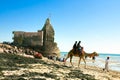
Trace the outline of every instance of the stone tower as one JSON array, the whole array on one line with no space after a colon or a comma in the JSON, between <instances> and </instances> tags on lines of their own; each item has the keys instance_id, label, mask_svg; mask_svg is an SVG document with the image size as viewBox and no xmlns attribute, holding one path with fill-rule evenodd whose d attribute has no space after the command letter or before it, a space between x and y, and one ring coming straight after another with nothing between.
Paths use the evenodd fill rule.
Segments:
<instances>
[{"instance_id":1,"label":"stone tower","mask_svg":"<svg viewBox=\"0 0 120 80\"><path fill-rule=\"evenodd\" d=\"M44 40L43 45L46 45L47 42L49 42L53 43L54 41L54 30L51 24L50 25L50 21L48 17L42 29L44 35L43 38L43 42Z\"/></svg>"},{"instance_id":2,"label":"stone tower","mask_svg":"<svg viewBox=\"0 0 120 80\"><path fill-rule=\"evenodd\" d=\"M38 32L31 32L17 31L13 31L14 36L13 39L14 41L13 42L16 46L20 46L33 48L38 51L40 52L45 56L51 55L53 54L57 56L60 56L60 51L58 47L57 48L57 44L58 43L54 42L54 37L55 33L53 28L51 24L50 25L50 21L48 17L47 19L42 29L43 30L38 30Z\"/></svg>"},{"instance_id":3,"label":"stone tower","mask_svg":"<svg viewBox=\"0 0 120 80\"><path fill-rule=\"evenodd\" d=\"M54 37L55 33L53 28L51 24L50 25L50 21L48 17L42 29L44 35L43 36L43 42L44 40L43 45L43 49L42 49L44 53L44 55L48 55L55 54L59 56L60 55L60 51L58 47L57 48L57 44L58 43L54 42Z\"/></svg>"}]
</instances>

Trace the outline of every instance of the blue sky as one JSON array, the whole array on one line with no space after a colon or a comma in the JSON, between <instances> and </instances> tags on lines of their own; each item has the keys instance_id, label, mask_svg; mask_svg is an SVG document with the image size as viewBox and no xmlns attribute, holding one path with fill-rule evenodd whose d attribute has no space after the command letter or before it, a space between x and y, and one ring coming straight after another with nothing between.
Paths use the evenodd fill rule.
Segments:
<instances>
[{"instance_id":1,"label":"blue sky","mask_svg":"<svg viewBox=\"0 0 120 80\"><path fill-rule=\"evenodd\" d=\"M86 52L91 52L95 51L101 53L120 53L120 21L120 0L0 0L0 42L6 41L10 41L11 43L13 35L11 31L16 31L37 32L37 30L41 30L45 22L46 18L48 18L50 14L50 20L53 27L55 31L55 42L57 42L59 47L61 51L65 51L68 52L72 47L75 41L77 41L81 40L81 44L84 48Z\"/></svg>"}]
</instances>

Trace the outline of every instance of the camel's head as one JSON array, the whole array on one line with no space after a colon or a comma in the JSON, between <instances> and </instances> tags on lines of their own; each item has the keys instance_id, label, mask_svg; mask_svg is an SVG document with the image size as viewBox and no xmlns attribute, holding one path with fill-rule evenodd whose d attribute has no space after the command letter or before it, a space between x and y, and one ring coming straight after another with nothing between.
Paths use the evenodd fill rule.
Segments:
<instances>
[{"instance_id":1,"label":"camel's head","mask_svg":"<svg viewBox=\"0 0 120 80\"><path fill-rule=\"evenodd\" d=\"M93 52L94 56L98 56L100 55L96 52Z\"/></svg>"}]
</instances>

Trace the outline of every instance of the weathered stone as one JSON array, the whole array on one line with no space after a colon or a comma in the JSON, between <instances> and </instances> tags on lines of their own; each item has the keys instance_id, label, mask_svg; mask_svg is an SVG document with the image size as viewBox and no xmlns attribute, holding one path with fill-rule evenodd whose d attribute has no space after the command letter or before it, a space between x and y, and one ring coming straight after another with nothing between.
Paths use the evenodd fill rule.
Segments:
<instances>
[{"instance_id":1,"label":"weathered stone","mask_svg":"<svg viewBox=\"0 0 120 80\"><path fill-rule=\"evenodd\" d=\"M51 24L50 25L50 21L48 17L47 19L42 29L43 30L38 30L38 32L30 32L16 31L13 32L14 36L14 41L13 43L18 46L31 47L36 50L42 53L44 55L42 56L47 56L52 54L54 53L58 56L60 56L60 51L58 47L57 48L57 44L58 43L54 42L54 37L55 33L53 28Z\"/></svg>"}]
</instances>

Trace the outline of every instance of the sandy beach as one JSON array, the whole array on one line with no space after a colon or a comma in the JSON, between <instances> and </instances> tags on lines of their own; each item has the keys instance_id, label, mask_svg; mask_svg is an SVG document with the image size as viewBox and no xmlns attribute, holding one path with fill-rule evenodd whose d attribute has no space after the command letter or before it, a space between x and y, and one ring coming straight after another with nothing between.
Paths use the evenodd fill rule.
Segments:
<instances>
[{"instance_id":1,"label":"sandy beach","mask_svg":"<svg viewBox=\"0 0 120 80\"><path fill-rule=\"evenodd\" d=\"M50 60L44 57L43 59L35 59L34 57L27 55L22 55L8 54L0 53L0 80L120 80L120 72L113 71L111 70L108 72L103 72L101 68L91 66L87 66L87 68L84 68L84 65L81 64L79 68L78 68L76 64L74 63L75 66L73 68L68 61L65 66L63 63L58 61L54 62L53 60Z\"/></svg>"}]
</instances>

